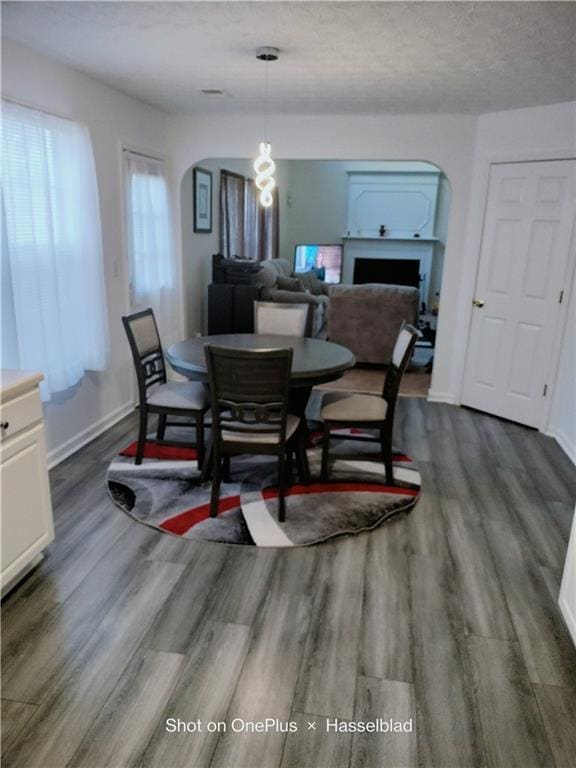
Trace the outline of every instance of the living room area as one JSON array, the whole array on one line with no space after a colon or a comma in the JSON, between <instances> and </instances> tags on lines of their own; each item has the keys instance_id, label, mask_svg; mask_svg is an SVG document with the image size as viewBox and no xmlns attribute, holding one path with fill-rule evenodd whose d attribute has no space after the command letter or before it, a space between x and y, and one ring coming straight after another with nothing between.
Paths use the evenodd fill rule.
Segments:
<instances>
[{"instance_id":1,"label":"living room area","mask_svg":"<svg viewBox=\"0 0 576 768\"><path fill-rule=\"evenodd\" d=\"M194 210L195 178L206 180L211 198L211 231L197 230L191 217L183 220L182 241L185 286L205 280L201 322L203 333L253 332L253 300L311 304L309 336L331 339L353 350L357 367L331 386L377 393L381 387L382 369L389 361L395 335L403 320L418 325L421 334L401 390L413 395L426 397L430 385L450 203L450 186L445 174L428 162L280 160L276 163L276 204L272 217L259 218L253 202L255 192L253 160L207 159L187 171L182 181L182 210ZM403 286L417 290L388 292L374 285ZM383 335L371 335L371 328L378 323L388 331ZM351 290L345 286L365 284L371 288ZM197 260L205 267L199 277L195 264ZM268 259L275 259L276 271L271 273ZM258 271L255 263L261 258L263 267Z\"/></svg>"},{"instance_id":2,"label":"living room area","mask_svg":"<svg viewBox=\"0 0 576 768\"><path fill-rule=\"evenodd\" d=\"M0 439L2 615L2 763L10 768L474 768L572 768L576 752L576 345L576 267L574 202L576 185L576 4L569 2L85 2L2 2L2 357Z\"/></svg>"}]
</instances>

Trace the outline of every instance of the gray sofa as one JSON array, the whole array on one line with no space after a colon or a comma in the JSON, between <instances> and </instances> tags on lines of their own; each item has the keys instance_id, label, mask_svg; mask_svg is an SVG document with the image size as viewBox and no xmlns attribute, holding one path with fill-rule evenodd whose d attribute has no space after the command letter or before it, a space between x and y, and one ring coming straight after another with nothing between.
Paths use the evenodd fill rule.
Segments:
<instances>
[{"instance_id":1,"label":"gray sofa","mask_svg":"<svg viewBox=\"0 0 576 768\"><path fill-rule=\"evenodd\" d=\"M311 305L310 335L317 338L327 338L327 310L329 302L329 286L310 273L304 275L293 273L289 261L279 258L263 262L258 275L258 283L261 287L260 300L284 303L305 303Z\"/></svg>"},{"instance_id":2,"label":"gray sofa","mask_svg":"<svg viewBox=\"0 0 576 768\"><path fill-rule=\"evenodd\" d=\"M331 288L328 310L327 325L327 333L329 340L342 345L353 351L357 362L386 364L390 362L395 341L403 321L417 324L419 292L416 288L403 286L382 284L360 284L358 285L336 285Z\"/></svg>"},{"instance_id":3,"label":"gray sofa","mask_svg":"<svg viewBox=\"0 0 576 768\"><path fill-rule=\"evenodd\" d=\"M307 335L336 342L352 350L359 363L385 364L389 362L399 327L404 320L413 323L417 322L419 294L416 288L382 284L328 285L319 280L314 272L293 273L289 262L283 258L261 262L233 259L227 260L216 254L213 258L213 282L208 289L208 330L210 334L229 333L253 333L254 301L258 300L285 303L307 303L312 308Z\"/></svg>"},{"instance_id":4,"label":"gray sofa","mask_svg":"<svg viewBox=\"0 0 576 768\"><path fill-rule=\"evenodd\" d=\"M313 273L294 274L287 259L274 259L262 263L257 279L261 289L260 296L262 300L286 303L307 303L313 305L312 336L324 338L347 347L355 354L357 362L387 364L390 360L395 340L402 321L413 323L417 322L419 294L417 288L380 284L342 285L328 285L320 281Z\"/></svg>"}]
</instances>

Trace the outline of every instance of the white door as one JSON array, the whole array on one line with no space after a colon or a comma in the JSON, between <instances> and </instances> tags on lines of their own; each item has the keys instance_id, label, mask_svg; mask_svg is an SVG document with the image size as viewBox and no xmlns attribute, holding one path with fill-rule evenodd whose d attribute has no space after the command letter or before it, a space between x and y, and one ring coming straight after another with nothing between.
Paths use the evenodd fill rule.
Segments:
<instances>
[{"instance_id":1,"label":"white door","mask_svg":"<svg viewBox=\"0 0 576 768\"><path fill-rule=\"evenodd\" d=\"M543 410L551 376L551 358L558 327L560 304L565 286L572 231L574 225L576 160L496 164L491 169L462 400L463 404L531 426L542 427Z\"/></svg>"}]
</instances>

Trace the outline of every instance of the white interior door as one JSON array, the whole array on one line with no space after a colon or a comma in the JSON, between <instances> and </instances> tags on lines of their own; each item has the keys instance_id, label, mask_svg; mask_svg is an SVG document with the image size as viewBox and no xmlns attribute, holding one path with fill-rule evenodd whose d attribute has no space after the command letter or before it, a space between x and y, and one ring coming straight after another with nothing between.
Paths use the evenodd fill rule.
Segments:
<instances>
[{"instance_id":1,"label":"white interior door","mask_svg":"<svg viewBox=\"0 0 576 768\"><path fill-rule=\"evenodd\" d=\"M565 282L574 220L576 160L498 164L491 168L483 234L462 398L463 404L531 426L541 427L546 394L551 377L551 359L560 311L561 292L566 290Z\"/></svg>"}]
</instances>

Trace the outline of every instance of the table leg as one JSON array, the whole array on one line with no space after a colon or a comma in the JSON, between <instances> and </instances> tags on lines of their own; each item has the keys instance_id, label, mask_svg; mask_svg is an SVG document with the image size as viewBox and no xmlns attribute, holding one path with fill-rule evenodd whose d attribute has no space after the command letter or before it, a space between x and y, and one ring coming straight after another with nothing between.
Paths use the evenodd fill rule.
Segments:
<instances>
[{"instance_id":1,"label":"table leg","mask_svg":"<svg viewBox=\"0 0 576 768\"><path fill-rule=\"evenodd\" d=\"M306 484L310 483L310 473L306 453L306 448L309 444L310 438L306 417L306 410L311 393L313 387L295 387L291 389L289 399L289 413L299 417L300 421L299 431L302 432L298 438L301 442L305 449L300 452L300 460L302 467L304 478L303 482Z\"/></svg>"},{"instance_id":2,"label":"table leg","mask_svg":"<svg viewBox=\"0 0 576 768\"><path fill-rule=\"evenodd\" d=\"M211 480L212 474L213 450L213 446L212 435L208 439L205 452L204 461L200 476L199 482L202 484L207 482Z\"/></svg>"}]
</instances>

